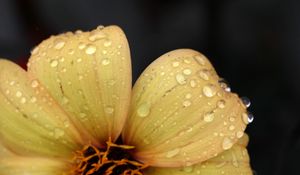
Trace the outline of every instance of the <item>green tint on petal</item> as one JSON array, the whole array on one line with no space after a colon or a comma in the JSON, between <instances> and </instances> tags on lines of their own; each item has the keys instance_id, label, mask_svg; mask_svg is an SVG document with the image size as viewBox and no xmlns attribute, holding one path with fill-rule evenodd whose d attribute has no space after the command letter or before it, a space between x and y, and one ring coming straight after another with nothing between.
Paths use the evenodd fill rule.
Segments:
<instances>
[{"instance_id":1,"label":"green tint on petal","mask_svg":"<svg viewBox=\"0 0 300 175\"><path fill-rule=\"evenodd\" d=\"M126 119L129 106L131 91L131 64L129 48L126 37L121 29L116 26L110 26L103 28L100 27L90 32L86 32L78 31L74 33L70 32L51 37L44 41L33 50L28 66L28 71L38 78L54 98L67 112L77 127L88 135L93 136L89 141L96 145L104 144L110 136L115 141L120 134Z\"/></svg>"},{"instance_id":2,"label":"green tint on petal","mask_svg":"<svg viewBox=\"0 0 300 175\"><path fill-rule=\"evenodd\" d=\"M56 103L40 84L37 80L33 79L30 75L17 65L7 60L0 60L0 142L15 153L20 154L18 155L61 157L66 158L72 155L74 150L78 149L82 143L82 139L77 130L69 119L65 112ZM8 152L3 149L3 154Z\"/></svg>"}]
</instances>

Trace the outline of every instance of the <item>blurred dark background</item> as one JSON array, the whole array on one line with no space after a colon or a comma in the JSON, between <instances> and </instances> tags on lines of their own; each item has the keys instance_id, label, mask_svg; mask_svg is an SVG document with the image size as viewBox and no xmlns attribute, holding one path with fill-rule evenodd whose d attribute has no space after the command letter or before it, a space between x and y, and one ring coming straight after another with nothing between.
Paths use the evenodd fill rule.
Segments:
<instances>
[{"instance_id":1,"label":"blurred dark background","mask_svg":"<svg viewBox=\"0 0 300 175\"><path fill-rule=\"evenodd\" d=\"M211 60L219 74L229 81L233 91L250 98L252 103L249 109L255 116L255 121L246 129L251 138L249 148L253 170L259 175L271 175L300 174L298 171L300 154L300 117L299 113L300 97L300 1L292 0L253 0L249 1L241 0L171 0L167 1L151 0L111 1L91 0L80 1L68 0L0 0L0 57L9 58L20 64L25 65L31 49L41 41L53 34L80 29L85 30L90 30L101 24L106 25L115 24L121 26L127 35L130 44L134 70L133 72L135 80L145 67L156 58L166 52L178 48L191 48L202 52Z\"/></svg>"}]
</instances>

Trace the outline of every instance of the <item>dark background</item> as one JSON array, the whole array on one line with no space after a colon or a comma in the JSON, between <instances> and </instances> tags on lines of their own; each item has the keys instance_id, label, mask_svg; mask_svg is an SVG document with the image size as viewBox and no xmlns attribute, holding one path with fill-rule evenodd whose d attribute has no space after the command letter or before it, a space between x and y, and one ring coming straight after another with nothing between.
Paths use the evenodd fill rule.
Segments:
<instances>
[{"instance_id":1,"label":"dark background","mask_svg":"<svg viewBox=\"0 0 300 175\"><path fill-rule=\"evenodd\" d=\"M284 0L196 0L186 1L172 0L167 1L151 0L111 1L91 0L82 1L66 0L38 0L34 1L26 0L0 0L0 57L9 58L20 64L24 65L29 57L30 50L42 40L53 34L80 29L85 30L90 30L101 24L106 25L115 24L121 26L127 35L131 49L134 79L136 79L145 67L156 58L166 52L178 48L191 48L202 52L211 60L219 74L229 81L233 91L250 98L252 103L249 109L255 115L255 121L246 129L250 136L249 150L253 169L259 175L294 175L299 174L300 142L300 117L299 113L300 103L300 83L299 79L300 71L300 1Z\"/></svg>"}]
</instances>

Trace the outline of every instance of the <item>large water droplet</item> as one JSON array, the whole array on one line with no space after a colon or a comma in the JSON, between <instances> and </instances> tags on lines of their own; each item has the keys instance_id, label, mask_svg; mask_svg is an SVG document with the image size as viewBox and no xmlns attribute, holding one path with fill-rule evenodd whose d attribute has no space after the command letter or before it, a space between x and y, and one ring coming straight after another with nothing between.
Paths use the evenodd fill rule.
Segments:
<instances>
[{"instance_id":1,"label":"large water droplet","mask_svg":"<svg viewBox=\"0 0 300 175\"><path fill-rule=\"evenodd\" d=\"M180 150L181 149L177 148L175 149L174 149L170 151L167 152L166 156L167 158L171 158L177 155L180 151Z\"/></svg>"},{"instance_id":2,"label":"large water droplet","mask_svg":"<svg viewBox=\"0 0 300 175\"><path fill-rule=\"evenodd\" d=\"M50 66L54 68L55 67L57 67L59 62L55 59L54 59L50 61Z\"/></svg>"},{"instance_id":3,"label":"large water droplet","mask_svg":"<svg viewBox=\"0 0 300 175\"><path fill-rule=\"evenodd\" d=\"M250 99L246 97L241 97L242 102L247 108L250 107L251 103Z\"/></svg>"},{"instance_id":4,"label":"large water droplet","mask_svg":"<svg viewBox=\"0 0 300 175\"><path fill-rule=\"evenodd\" d=\"M151 105L147 103L142 103L144 104L141 104L137 110L137 114L141 117L145 117L149 115L150 111L150 109Z\"/></svg>"},{"instance_id":5,"label":"large water droplet","mask_svg":"<svg viewBox=\"0 0 300 175\"><path fill-rule=\"evenodd\" d=\"M204 80L209 80L209 71L205 69L204 70L200 70L199 73L200 78L202 78Z\"/></svg>"},{"instance_id":6,"label":"large water droplet","mask_svg":"<svg viewBox=\"0 0 300 175\"><path fill-rule=\"evenodd\" d=\"M185 84L186 82L186 81L185 77L181 74L177 74L176 77L177 82L180 84Z\"/></svg>"},{"instance_id":7,"label":"large water droplet","mask_svg":"<svg viewBox=\"0 0 300 175\"><path fill-rule=\"evenodd\" d=\"M95 53L96 51L96 47L93 45L88 45L85 51L86 54L91 55Z\"/></svg>"},{"instance_id":8,"label":"large water droplet","mask_svg":"<svg viewBox=\"0 0 300 175\"><path fill-rule=\"evenodd\" d=\"M248 123L252 123L254 119L254 115L250 112L248 112Z\"/></svg>"},{"instance_id":9,"label":"large water droplet","mask_svg":"<svg viewBox=\"0 0 300 175\"><path fill-rule=\"evenodd\" d=\"M65 44L65 42L61 39L56 39L54 42L54 48L58 50L63 48Z\"/></svg>"},{"instance_id":10,"label":"large water droplet","mask_svg":"<svg viewBox=\"0 0 300 175\"><path fill-rule=\"evenodd\" d=\"M203 87L203 94L208 97L213 97L216 93L216 87L212 84L210 84Z\"/></svg>"},{"instance_id":11,"label":"large water droplet","mask_svg":"<svg viewBox=\"0 0 300 175\"><path fill-rule=\"evenodd\" d=\"M210 113L206 113L203 118L204 121L207 122L212 122L214 119L214 113L212 112L208 112Z\"/></svg>"},{"instance_id":12,"label":"large water droplet","mask_svg":"<svg viewBox=\"0 0 300 175\"><path fill-rule=\"evenodd\" d=\"M225 151L226 150L230 149L233 145L233 144L232 140L227 137L226 136L223 140L222 145L222 147Z\"/></svg>"}]
</instances>

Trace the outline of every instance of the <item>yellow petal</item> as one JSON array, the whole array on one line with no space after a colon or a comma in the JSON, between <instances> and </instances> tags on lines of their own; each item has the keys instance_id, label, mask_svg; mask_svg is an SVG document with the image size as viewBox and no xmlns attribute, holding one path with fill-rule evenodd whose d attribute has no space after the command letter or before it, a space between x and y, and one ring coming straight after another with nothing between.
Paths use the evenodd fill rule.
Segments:
<instances>
[{"instance_id":1,"label":"yellow petal","mask_svg":"<svg viewBox=\"0 0 300 175\"><path fill-rule=\"evenodd\" d=\"M145 175L192 175L190 174L208 175L251 175L253 174L250 166L249 157L247 150L244 145L235 144L232 148L224 152L217 156L204 162L197 164L180 168L164 168L152 167L145 171Z\"/></svg>"},{"instance_id":2,"label":"yellow petal","mask_svg":"<svg viewBox=\"0 0 300 175\"><path fill-rule=\"evenodd\" d=\"M52 37L44 41L33 50L29 65L29 72L35 75L52 95L67 112L72 118L72 120L81 131L86 131L95 138L94 142L99 142L103 144L110 137L114 140L118 137L122 129L127 115L131 90L131 65L129 48L126 37L121 29L115 25L103 28L98 28L90 32L85 32L77 31L75 34L70 32Z\"/></svg>"},{"instance_id":3,"label":"yellow petal","mask_svg":"<svg viewBox=\"0 0 300 175\"><path fill-rule=\"evenodd\" d=\"M66 175L70 168L67 163L57 160L53 159L37 158L29 158L19 157L15 156L15 157L4 158L0 158L0 174L3 175L34 175Z\"/></svg>"},{"instance_id":4,"label":"yellow petal","mask_svg":"<svg viewBox=\"0 0 300 175\"><path fill-rule=\"evenodd\" d=\"M150 165L170 167L183 166L189 165L204 161L230 148L242 136L247 122L244 121L242 116L246 116L246 108L236 94L227 91L223 88L224 84L219 84L219 78L209 61L202 55L195 51L187 49L180 49L165 54L152 63L143 73L134 85L131 110L124 131L123 137L126 144L136 146L135 158Z\"/></svg>"},{"instance_id":5,"label":"yellow petal","mask_svg":"<svg viewBox=\"0 0 300 175\"><path fill-rule=\"evenodd\" d=\"M21 155L38 155L61 156L63 157L72 155L72 151L79 148L82 142L76 128L72 124L68 117L64 112L44 89L37 80L32 79L30 75L17 65L9 61L4 60L0 60L0 141L12 151Z\"/></svg>"}]
</instances>

